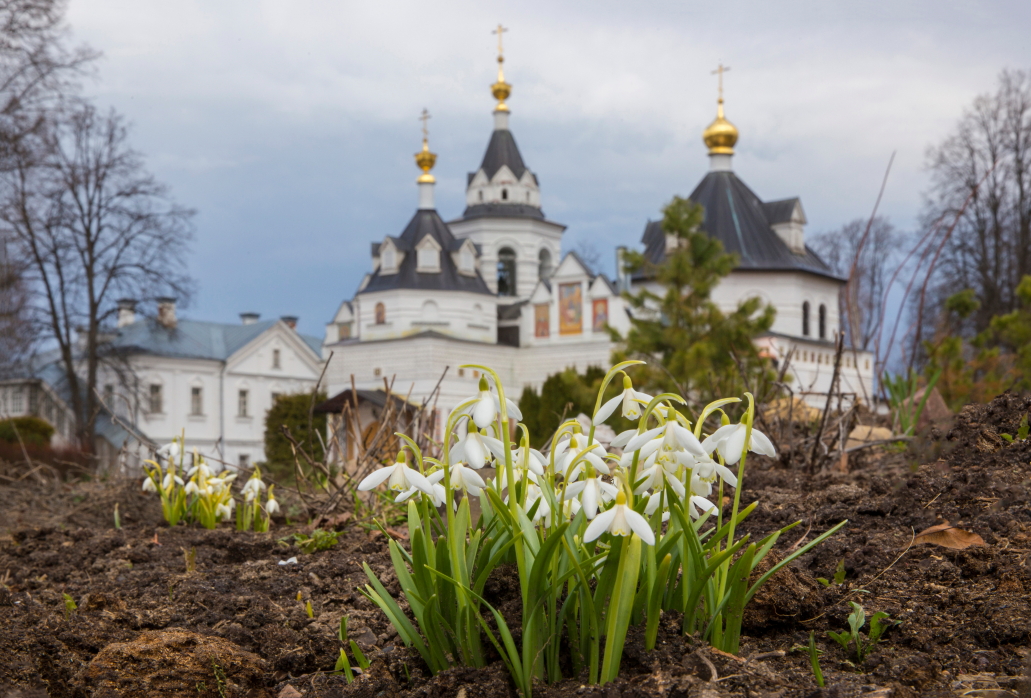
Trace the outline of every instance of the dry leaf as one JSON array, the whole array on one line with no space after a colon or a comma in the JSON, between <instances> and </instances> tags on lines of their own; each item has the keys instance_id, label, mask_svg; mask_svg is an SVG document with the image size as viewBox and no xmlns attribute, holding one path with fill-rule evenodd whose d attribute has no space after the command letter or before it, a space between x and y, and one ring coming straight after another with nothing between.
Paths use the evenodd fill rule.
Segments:
<instances>
[{"instance_id":1,"label":"dry leaf","mask_svg":"<svg viewBox=\"0 0 1031 698\"><path fill-rule=\"evenodd\" d=\"M914 540L914 544L931 544L953 549L960 550L977 545L985 545L984 541L978 534L951 526L947 520L943 523L933 526L917 534Z\"/></svg>"}]
</instances>

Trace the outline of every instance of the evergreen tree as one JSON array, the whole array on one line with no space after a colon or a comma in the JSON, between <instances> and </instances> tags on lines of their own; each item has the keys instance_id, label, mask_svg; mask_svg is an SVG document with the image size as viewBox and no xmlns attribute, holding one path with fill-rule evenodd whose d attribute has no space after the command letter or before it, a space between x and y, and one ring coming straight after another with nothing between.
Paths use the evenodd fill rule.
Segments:
<instances>
[{"instance_id":1,"label":"evergreen tree","mask_svg":"<svg viewBox=\"0 0 1031 698\"><path fill-rule=\"evenodd\" d=\"M291 475L294 471L294 458L291 445L282 432L281 426L286 425L292 435L314 459L321 460L325 457L322 442L315 432L325 434L326 426L326 414L313 414L309 430L309 413L313 396L309 393L278 396L267 414L264 439L267 467L280 474ZM316 404L325 401L326 393L319 393L314 399Z\"/></svg>"},{"instance_id":2,"label":"evergreen tree","mask_svg":"<svg viewBox=\"0 0 1031 698\"><path fill-rule=\"evenodd\" d=\"M633 312L630 330L625 338L615 336L623 343L612 359L642 358L649 364L634 370L634 378L639 388L654 393L669 389L705 402L715 398L736 395L751 388L760 400L773 376L769 362L761 356L752 339L771 328L776 310L755 297L742 301L732 313L725 314L710 297L714 289L736 266L737 256L725 252L721 243L702 231L703 208L687 199L676 197L663 209L662 228L668 240L665 257L660 264L651 264L639 253L629 253L625 259L628 271L645 273L663 288L662 296L645 289L627 297ZM742 381L742 368L748 384Z\"/></svg>"}]
</instances>

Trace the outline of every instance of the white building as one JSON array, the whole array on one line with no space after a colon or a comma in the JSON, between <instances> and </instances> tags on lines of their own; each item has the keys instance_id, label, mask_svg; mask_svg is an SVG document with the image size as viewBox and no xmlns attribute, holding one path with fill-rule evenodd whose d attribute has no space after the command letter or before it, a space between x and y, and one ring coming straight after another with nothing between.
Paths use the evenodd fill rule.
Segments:
<instances>
[{"instance_id":1,"label":"white building","mask_svg":"<svg viewBox=\"0 0 1031 698\"><path fill-rule=\"evenodd\" d=\"M444 412L475 392L479 373L456 366L476 362L496 369L515 399L526 385L537 387L550 375L567 367L608 366L613 346L607 326L625 335L631 323L621 293L656 283L645 275L622 277L618 285L589 269L573 252L561 257L561 239L565 226L547 219L542 210L539 181L524 163L509 126L510 111L505 102L512 90L501 75L499 55L499 77L491 89L498 103L494 111L494 129L480 167L468 176L465 210L460 217L445 223L434 207L432 168L436 159L425 140L415 160L424 173L418 178L419 207L402 233L373 243L371 268L352 299L344 301L328 326L322 355L335 354L326 371L330 395L351 388L351 375L358 390L381 388L384 378L395 378L394 391L417 400L429 395L446 369L437 406ZM704 230L740 256L739 266L717 287L713 298L728 312L746 298L757 296L776 307L777 318L770 334L759 339L777 362L792 356L790 371L799 392L827 390L830 383L835 336L839 326L837 298L844 283L804 243L805 214L798 199L763 203L732 171L731 162L738 131L723 116L722 95L716 120L704 133L710 149L710 170L689 198L706 207ZM871 355L849 352L842 370L843 390L863 396L871 384ZM669 243L658 222L649 222L642 240L648 261L661 263Z\"/></svg>"},{"instance_id":2,"label":"white building","mask_svg":"<svg viewBox=\"0 0 1031 698\"><path fill-rule=\"evenodd\" d=\"M321 372L320 339L296 333L294 316L262 322L256 313L242 313L240 324L224 324L177 318L174 299L159 299L158 318L137 318L133 301L120 301L118 328L110 336L105 354L120 356L124 370L106 369L98 382L105 404L121 418L157 444L167 443L185 433L187 447L197 447L204 454L232 465L244 466L264 460L265 416L277 396L312 390Z\"/></svg>"}]
</instances>

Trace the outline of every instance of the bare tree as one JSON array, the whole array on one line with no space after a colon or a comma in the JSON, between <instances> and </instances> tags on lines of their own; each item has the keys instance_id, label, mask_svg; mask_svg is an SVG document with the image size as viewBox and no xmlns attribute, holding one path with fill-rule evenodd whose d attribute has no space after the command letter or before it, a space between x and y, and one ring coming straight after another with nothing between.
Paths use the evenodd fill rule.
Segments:
<instances>
[{"instance_id":1,"label":"bare tree","mask_svg":"<svg viewBox=\"0 0 1031 698\"><path fill-rule=\"evenodd\" d=\"M167 294L187 299L190 285L184 269L193 213L171 201L166 188L146 172L140 155L129 147L125 124L116 113L101 114L90 104L82 104L48 130L44 149L20 150L13 166L0 182L0 222L5 224L28 264L28 284L34 296L33 308L41 335L58 347L83 449L92 449L92 434L99 407L96 392L98 370L104 358L103 330L116 312L117 298L153 299Z\"/></svg>"},{"instance_id":2,"label":"bare tree","mask_svg":"<svg viewBox=\"0 0 1031 698\"><path fill-rule=\"evenodd\" d=\"M942 251L926 303L928 312L923 319L923 325L939 315L938 311L947 297L966 288L974 289L981 305L971 318L967 332L978 332L988 327L992 317L1011 311L1016 307L1015 289L1023 276L1031 273L1031 76L1028 72L1004 70L1000 75L996 92L979 96L957 124L956 130L939 145L928 150L928 160L933 183L925 209L925 227L929 230L958 216L958 220Z\"/></svg>"},{"instance_id":3,"label":"bare tree","mask_svg":"<svg viewBox=\"0 0 1031 698\"><path fill-rule=\"evenodd\" d=\"M814 236L811 245L837 274L847 277L851 271L853 277L839 298L840 311L849 344L857 349L868 350L875 342L880 329L882 304L889 280L897 265L903 237L885 217L877 216L871 221L856 218L839 229Z\"/></svg>"},{"instance_id":4,"label":"bare tree","mask_svg":"<svg viewBox=\"0 0 1031 698\"><path fill-rule=\"evenodd\" d=\"M9 248L13 246L0 234L0 377L4 377L8 371L14 370L27 355L32 345L33 336L29 314L28 295L24 278L24 271L19 259L10 254Z\"/></svg>"}]
</instances>

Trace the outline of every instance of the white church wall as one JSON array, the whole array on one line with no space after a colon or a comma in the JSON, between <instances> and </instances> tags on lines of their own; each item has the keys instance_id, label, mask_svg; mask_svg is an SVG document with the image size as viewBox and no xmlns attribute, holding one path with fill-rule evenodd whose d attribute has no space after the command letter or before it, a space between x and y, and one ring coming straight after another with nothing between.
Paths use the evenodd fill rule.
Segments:
<instances>
[{"instance_id":1,"label":"white church wall","mask_svg":"<svg viewBox=\"0 0 1031 698\"><path fill-rule=\"evenodd\" d=\"M560 259L561 238L564 227L551 222L525 218L483 218L451 221L448 226L457 239L468 238L481 247L480 273L492 292L497 293L497 272L498 252L507 246L516 253L516 296L523 298L531 294L539 278L540 249L548 249L554 264Z\"/></svg>"},{"instance_id":2,"label":"white church wall","mask_svg":"<svg viewBox=\"0 0 1031 698\"><path fill-rule=\"evenodd\" d=\"M394 339L429 330L472 341L495 343L497 334L496 299L490 295L451 291L430 291L406 289L393 290L365 293L358 296L354 303L357 329L362 342ZM384 311L383 322L377 322L376 305L383 303Z\"/></svg>"},{"instance_id":3,"label":"white church wall","mask_svg":"<svg viewBox=\"0 0 1031 698\"><path fill-rule=\"evenodd\" d=\"M777 313L771 331L792 336L803 336L803 303L808 301L810 305L810 337L819 339L819 306L824 305L827 313L826 328L826 339L833 339L839 327L838 305L837 298L841 282L812 274L798 272L768 271L734 271L714 289L712 298L724 312L733 312L740 302L756 295L775 306Z\"/></svg>"}]
</instances>

